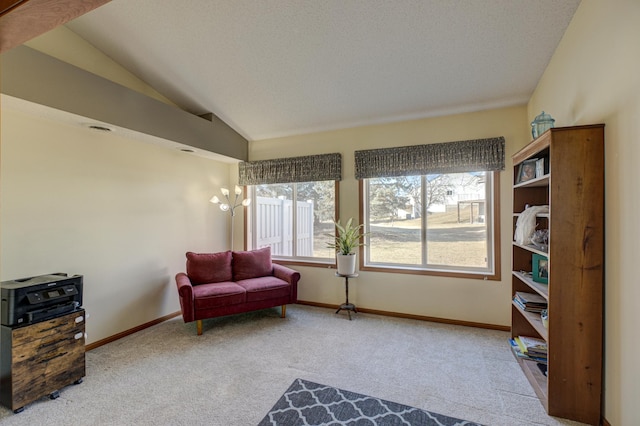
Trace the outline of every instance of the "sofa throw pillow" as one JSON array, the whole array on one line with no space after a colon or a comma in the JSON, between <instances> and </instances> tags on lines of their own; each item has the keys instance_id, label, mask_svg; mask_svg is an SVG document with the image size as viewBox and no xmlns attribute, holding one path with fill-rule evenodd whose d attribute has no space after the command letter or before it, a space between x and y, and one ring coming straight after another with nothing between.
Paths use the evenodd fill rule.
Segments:
<instances>
[{"instance_id":1,"label":"sofa throw pillow","mask_svg":"<svg viewBox=\"0 0 640 426\"><path fill-rule=\"evenodd\" d=\"M231 251L217 253L198 253L186 252L187 262L186 267L188 276L193 284L216 283L214 282L232 281L231 255Z\"/></svg>"},{"instance_id":2,"label":"sofa throw pillow","mask_svg":"<svg viewBox=\"0 0 640 426\"><path fill-rule=\"evenodd\" d=\"M271 250L269 246L264 248L250 251L234 251L232 260L234 281L255 278L265 276L272 275L272 271Z\"/></svg>"}]
</instances>

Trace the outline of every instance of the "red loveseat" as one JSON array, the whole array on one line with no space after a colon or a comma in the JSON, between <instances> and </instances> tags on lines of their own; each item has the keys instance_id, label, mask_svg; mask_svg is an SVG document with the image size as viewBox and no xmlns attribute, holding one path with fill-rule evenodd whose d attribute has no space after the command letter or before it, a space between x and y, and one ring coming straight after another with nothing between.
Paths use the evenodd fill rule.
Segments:
<instances>
[{"instance_id":1,"label":"red loveseat","mask_svg":"<svg viewBox=\"0 0 640 426\"><path fill-rule=\"evenodd\" d=\"M187 252L186 273L181 272L176 275L176 281L183 319L185 323L197 321L197 335L202 335L202 320L210 318L281 306L283 319L286 314L286 304L297 302L297 284L300 278L300 273L284 266L272 263L270 248L266 248L250 251L230 251L207 254Z\"/></svg>"}]
</instances>

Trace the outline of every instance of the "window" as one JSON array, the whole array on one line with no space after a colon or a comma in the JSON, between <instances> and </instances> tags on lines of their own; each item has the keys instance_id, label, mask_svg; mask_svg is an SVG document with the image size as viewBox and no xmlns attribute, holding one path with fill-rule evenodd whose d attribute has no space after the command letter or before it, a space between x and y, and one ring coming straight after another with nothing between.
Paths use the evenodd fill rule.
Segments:
<instances>
[{"instance_id":1,"label":"window","mask_svg":"<svg viewBox=\"0 0 640 426\"><path fill-rule=\"evenodd\" d=\"M363 183L364 219L366 229L369 233L365 249L365 268L377 269L382 268L448 275L475 275L494 279L497 272L495 243L498 239L495 234L494 217L496 186L494 172L465 172L432 174L419 176L402 176L365 179Z\"/></svg>"},{"instance_id":2,"label":"window","mask_svg":"<svg viewBox=\"0 0 640 426\"><path fill-rule=\"evenodd\" d=\"M256 248L270 246L273 258L333 263L335 257L332 249L326 245L334 240L334 230L333 219L336 215L336 180L302 183L270 184L256 185L252 187L250 246Z\"/></svg>"},{"instance_id":3,"label":"window","mask_svg":"<svg viewBox=\"0 0 640 426\"><path fill-rule=\"evenodd\" d=\"M503 137L490 138L399 147L355 151L356 179L360 180L361 211L366 230L368 234L364 251L364 269L500 280L499 219L499 172L504 170L505 142Z\"/></svg>"},{"instance_id":4,"label":"window","mask_svg":"<svg viewBox=\"0 0 640 426\"><path fill-rule=\"evenodd\" d=\"M277 260L307 262L311 265L320 263L324 266L335 263L334 251L326 245L334 240L335 230L332 219L337 216L337 199L338 187L341 176L341 154L336 153L239 163L240 184L249 185L249 193L252 200L248 213L247 240L249 248L271 247L272 257Z\"/></svg>"}]
</instances>

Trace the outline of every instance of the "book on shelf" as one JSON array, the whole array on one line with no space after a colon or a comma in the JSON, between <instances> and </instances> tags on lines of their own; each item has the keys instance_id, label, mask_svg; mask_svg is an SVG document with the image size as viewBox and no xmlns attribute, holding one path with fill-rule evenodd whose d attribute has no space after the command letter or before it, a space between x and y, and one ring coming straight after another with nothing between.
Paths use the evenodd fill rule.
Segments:
<instances>
[{"instance_id":1,"label":"book on shelf","mask_svg":"<svg viewBox=\"0 0 640 426\"><path fill-rule=\"evenodd\" d=\"M547 300L543 297L539 295L534 293L520 292L516 292L513 300L519 307L525 311L529 312L540 313L542 310L547 309L548 304Z\"/></svg>"},{"instance_id":2,"label":"book on shelf","mask_svg":"<svg viewBox=\"0 0 640 426\"><path fill-rule=\"evenodd\" d=\"M509 339L512 351L517 358L533 361L540 363L545 364L547 363L547 359L538 358L532 357L527 355L522 352L519 346L515 341L514 339Z\"/></svg>"},{"instance_id":3,"label":"book on shelf","mask_svg":"<svg viewBox=\"0 0 640 426\"><path fill-rule=\"evenodd\" d=\"M536 178L539 178L545 175L545 166L544 162L545 162L544 158L542 158L537 160L536 161L535 165L536 169Z\"/></svg>"},{"instance_id":4,"label":"book on shelf","mask_svg":"<svg viewBox=\"0 0 640 426\"><path fill-rule=\"evenodd\" d=\"M523 352L530 357L541 358L546 359L548 350L546 341L541 339L527 336L518 335L515 339Z\"/></svg>"},{"instance_id":5,"label":"book on shelf","mask_svg":"<svg viewBox=\"0 0 640 426\"><path fill-rule=\"evenodd\" d=\"M546 343L542 340L524 336L520 336L510 339L511 348L514 353L516 357L537 362L543 364L547 364L547 354ZM522 337L524 337L527 343L531 344L531 341L528 339L534 339L540 342L544 342L544 350L537 349L533 348L528 348L526 344L523 342Z\"/></svg>"}]
</instances>

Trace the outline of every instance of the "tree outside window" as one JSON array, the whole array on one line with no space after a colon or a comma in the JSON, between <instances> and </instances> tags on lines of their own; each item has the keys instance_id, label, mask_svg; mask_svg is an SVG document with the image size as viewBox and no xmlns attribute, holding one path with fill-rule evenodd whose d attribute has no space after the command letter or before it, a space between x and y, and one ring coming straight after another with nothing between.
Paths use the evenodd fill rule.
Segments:
<instances>
[{"instance_id":1,"label":"tree outside window","mask_svg":"<svg viewBox=\"0 0 640 426\"><path fill-rule=\"evenodd\" d=\"M366 179L364 183L364 201L365 223L370 235L365 251L365 267L464 273L490 275L494 272L493 197L493 172L460 173L391 177Z\"/></svg>"}]
</instances>

